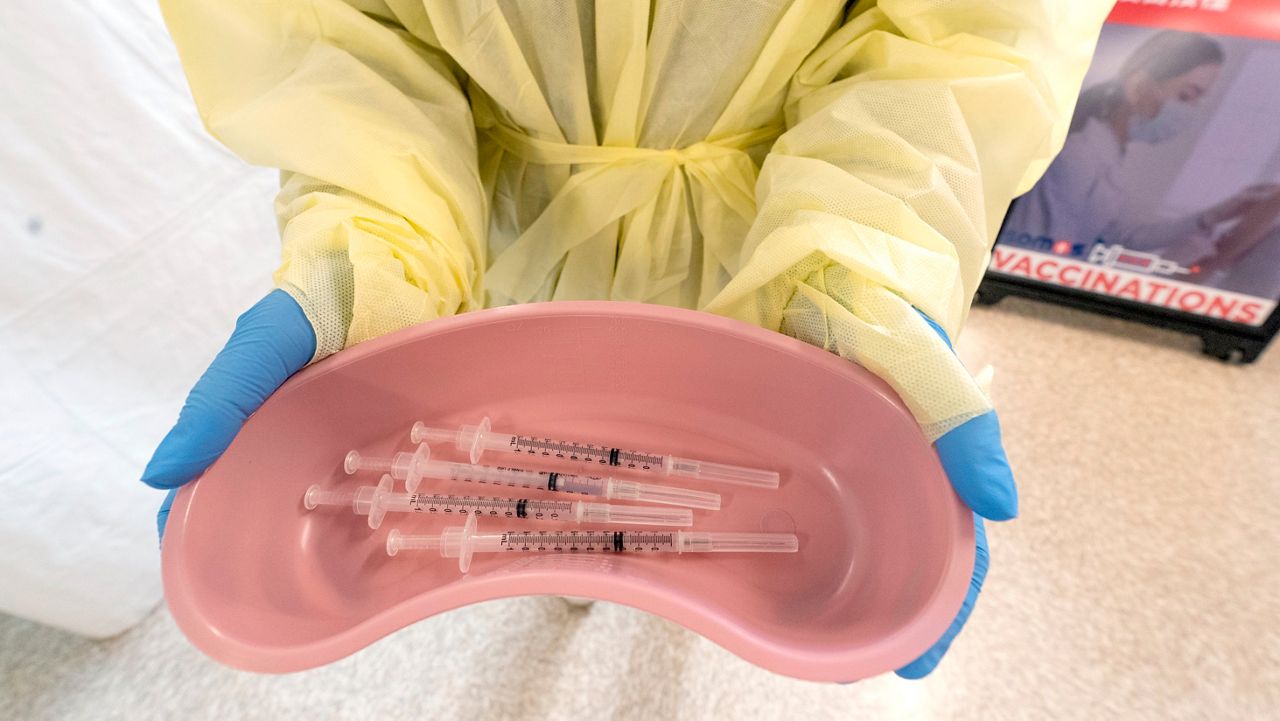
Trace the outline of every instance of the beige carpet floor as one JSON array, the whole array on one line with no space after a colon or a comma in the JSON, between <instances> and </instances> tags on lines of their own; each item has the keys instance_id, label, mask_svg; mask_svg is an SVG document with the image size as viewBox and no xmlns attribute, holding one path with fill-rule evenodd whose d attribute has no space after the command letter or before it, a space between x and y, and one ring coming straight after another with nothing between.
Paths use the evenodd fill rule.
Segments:
<instances>
[{"instance_id":1,"label":"beige carpet floor","mask_svg":"<svg viewBox=\"0 0 1280 721\"><path fill-rule=\"evenodd\" d=\"M921 683L883 677L844 687L794 681L759 670L675 625L631 609L600 603L578 610L555 598L522 598L473 606L420 623L330 667L280 678L243 673L216 665L187 644L163 609L120 638L95 643L11 618L0 618L0 719L561 719L1264 719L1280 714L1280 349L1250 367L1226 366L1196 353L1197 340L1167 332L1014 299L992 309L975 309L960 350L970 366L997 365L994 389L1021 489L1022 518L990 527L994 567L968 629L938 671Z\"/></svg>"}]
</instances>

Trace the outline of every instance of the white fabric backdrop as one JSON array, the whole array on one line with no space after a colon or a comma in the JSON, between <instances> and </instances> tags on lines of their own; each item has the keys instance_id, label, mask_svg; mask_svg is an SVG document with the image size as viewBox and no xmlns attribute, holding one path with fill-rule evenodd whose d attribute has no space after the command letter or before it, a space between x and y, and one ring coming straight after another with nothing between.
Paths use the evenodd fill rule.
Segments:
<instances>
[{"instance_id":1,"label":"white fabric backdrop","mask_svg":"<svg viewBox=\"0 0 1280 721\"><path fill-rule=\"evenodd\" d=\"M188 388L226 339L236 316L270 288L269 275L279 256L271 204L276 174L247 167L204 135L158 11L150 0L90 3L11 0L0 5L0 97L0 342L0 463L0 610L94 637L119 633L139 621L161 596L154 512L163 495L137 482L150 452L172 423Z\"/></svg>"}]
</instances>

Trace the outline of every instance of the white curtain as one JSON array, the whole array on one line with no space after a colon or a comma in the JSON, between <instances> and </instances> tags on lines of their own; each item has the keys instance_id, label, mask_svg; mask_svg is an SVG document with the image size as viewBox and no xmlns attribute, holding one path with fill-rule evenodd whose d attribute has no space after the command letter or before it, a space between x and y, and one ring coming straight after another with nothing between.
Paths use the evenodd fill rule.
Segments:
<instances>
[{"instance_id":1,"label":"white curtain","mask_svg":"<svg viewBox=\"0 0 1280 721\"><path fill-rule=\"evenodd\" d=\"M268 290L278 256L271 202L276 182L274 172L246 167L203 133L178 62L153 0L101 2L11 0L0 5L0 97L0 415L0 610L90 636L110 636L133 626L162 596L154 514L163 494L137 482L151 451L175 418L185 393L231 331L235 316Z\"/></svg>"}]
</instances>

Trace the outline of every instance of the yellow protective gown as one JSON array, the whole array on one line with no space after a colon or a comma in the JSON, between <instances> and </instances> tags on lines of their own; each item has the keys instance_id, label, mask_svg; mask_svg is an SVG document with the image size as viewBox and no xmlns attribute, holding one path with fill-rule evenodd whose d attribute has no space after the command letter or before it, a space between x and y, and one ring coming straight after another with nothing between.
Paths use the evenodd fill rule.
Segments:
<instances>
[{"instance_id":1,"label":"yellow protective gown","mask_svg":"<svg viewBox=\"0 0 1280 721\"><path fill-rule=\"evenodd\" d=\"M204 121L212 134L249 162L283 170L277 201L284 255L275 281L298 301L317 331L317 357L409 325L490 305L553 299L616 299L701 308L795 335L867 366L897 388L932 439L989 408L989 401L915 309L957 336L1008 203L1035 182L1059 148L1109 0L882 0L878 2L687 0L277 0L163 0L163 8Z\"/></svg>"}]
</instances>

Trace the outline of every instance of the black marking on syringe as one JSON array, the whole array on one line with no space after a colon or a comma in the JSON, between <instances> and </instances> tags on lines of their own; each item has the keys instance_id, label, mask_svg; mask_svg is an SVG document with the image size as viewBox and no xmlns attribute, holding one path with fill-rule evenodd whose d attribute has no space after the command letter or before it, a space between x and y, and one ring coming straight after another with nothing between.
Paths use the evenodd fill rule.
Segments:
<instances>
[{"instance_id":1,"label":"black marking on syringe","mask_svg":"<svg viewBox=\"0 0 1280 721\"><path fill-rule=\"evenodd\" d=\"M624 532L613 532L613 550L617 552L621 552L625 550L624 537Z\"/></svg>"},{"instance_id":2,"label":"black marking on syringe","mask_svg":"<svg viewBox=\"0 0 1280 721\"><path fill-rule=\"evenodd\" d=\"M547 490L552 491L556 491L559 474L553 472L548 474Z\"/></svg>"},{"instance_id":3,"label":"black marking on syringe","mask_svg":"<svg viewBox=\"0 0 1280 721\"><path fill-rule=\"evenodd\" d=\"M527 518L527 499L518 499L516 507L516 516L519 518Z\"/></svg>"},{"instance_id":4,"label":"black marking on syringe","mask_svg":"<svg viewBox=\"0 0 1280 721\"><path fill-rule=\"evenodd\" d=\"M617 448L611 448L609 455L609 465L614 466L620 466L619 456L621 449Z\"/></svg>"}]
</instances>

